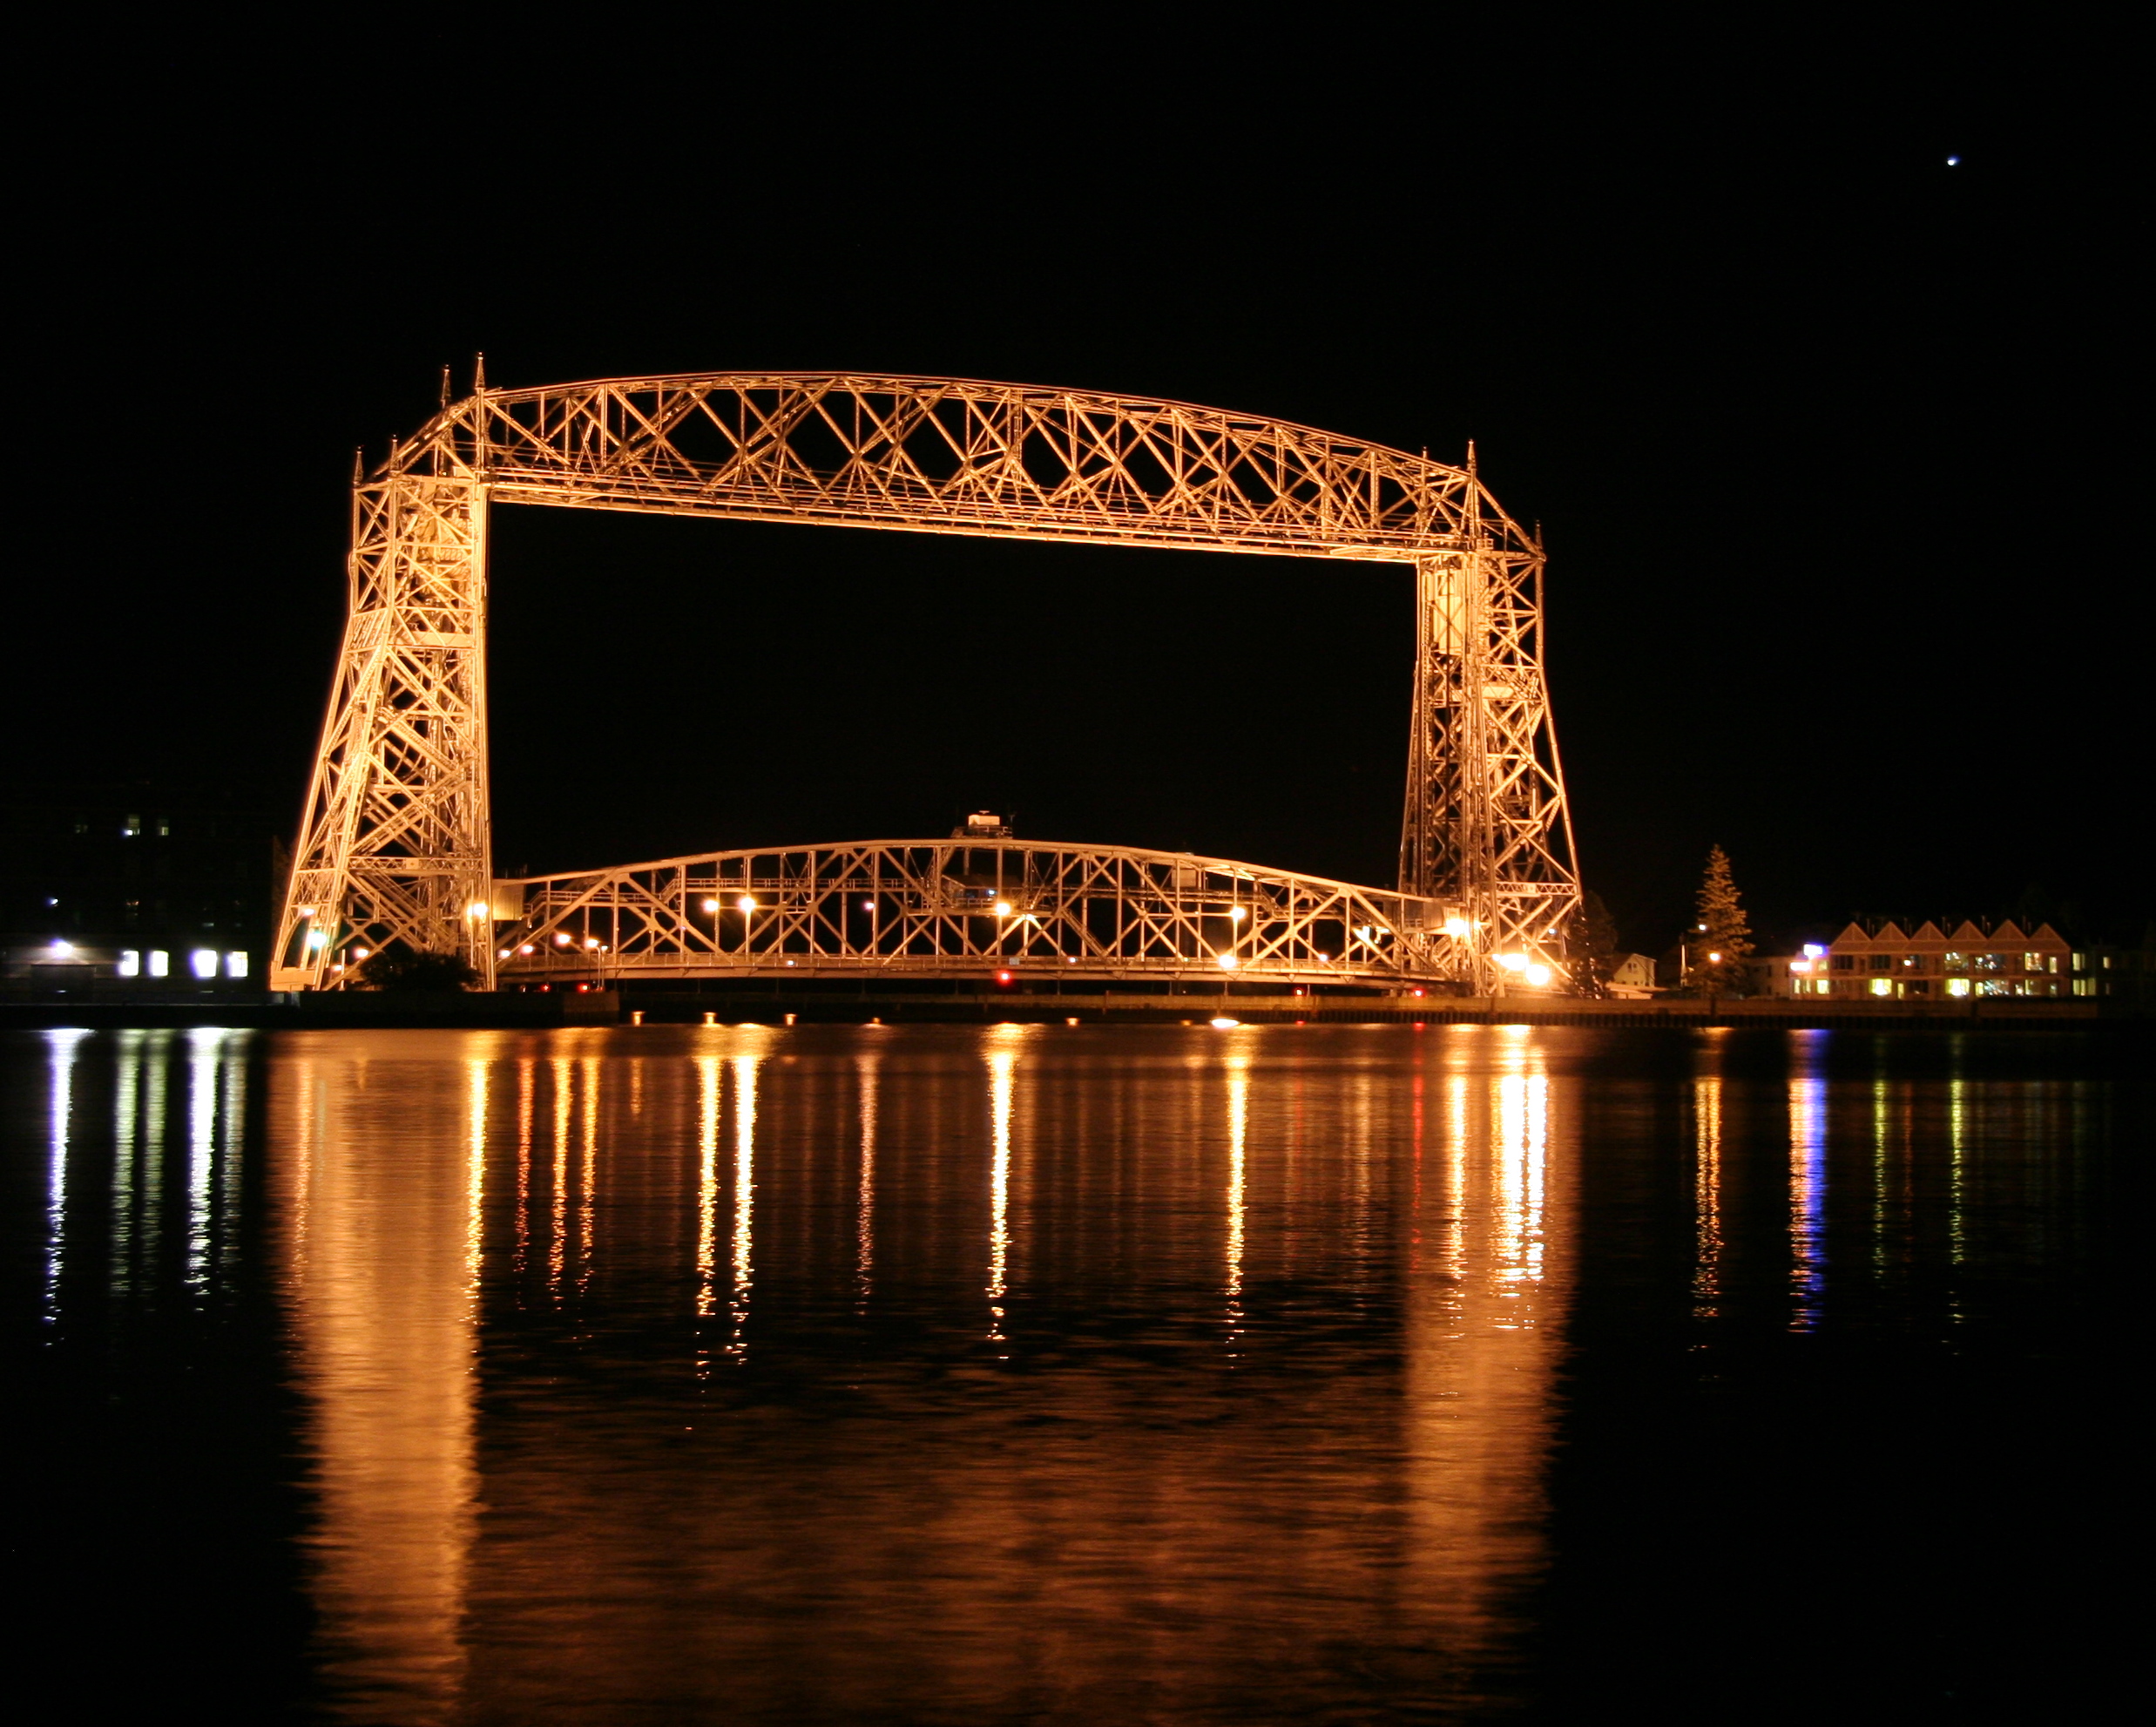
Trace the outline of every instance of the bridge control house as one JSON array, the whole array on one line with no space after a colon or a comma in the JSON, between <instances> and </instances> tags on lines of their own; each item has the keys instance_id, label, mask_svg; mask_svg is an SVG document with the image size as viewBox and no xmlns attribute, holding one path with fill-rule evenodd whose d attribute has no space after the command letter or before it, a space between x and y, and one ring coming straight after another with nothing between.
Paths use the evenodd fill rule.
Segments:
<instances>
[{"instance_id":1,"label":"bridge control house","mask_svg":"<svg viewBox=\"0 0 2156 1727\"><path fill-rule=\"evenodd\" d=\"M2010 920L1987 928L1967 919L1950 932L1930 920L1908 931L1891 920L1873 930L1852 922L1825 948L1814 945L1781 964L1774 993L1801 998L1825 996L1845 999L1984 997L2053 998L2103 994L2098 974L2102 957L2072 945L2047 922L2027 932Z\"/></svg>"}]
</instances>

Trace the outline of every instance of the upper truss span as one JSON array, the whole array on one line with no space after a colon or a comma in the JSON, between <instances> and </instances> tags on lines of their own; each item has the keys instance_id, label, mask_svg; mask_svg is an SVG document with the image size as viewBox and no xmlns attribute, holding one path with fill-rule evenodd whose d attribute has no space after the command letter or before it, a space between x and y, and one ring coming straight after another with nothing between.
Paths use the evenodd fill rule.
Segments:
<instances>
[{"instance_id":1,"label":"upper truss span","mask_svg":"<svg viewBox=\"0 0 2156 1727\"><path fill-rule=\"evenodd\" d=\"M1468 469L1294 423L1159 398L998 383L841 372L744 372L591 381L521 389L480 389L443 410L393 453L380 478L446 479L481 486L498 502L996 536L1398 562L1472 546L1534 559L1531 545Z\"/></svg>"}]
</instances>

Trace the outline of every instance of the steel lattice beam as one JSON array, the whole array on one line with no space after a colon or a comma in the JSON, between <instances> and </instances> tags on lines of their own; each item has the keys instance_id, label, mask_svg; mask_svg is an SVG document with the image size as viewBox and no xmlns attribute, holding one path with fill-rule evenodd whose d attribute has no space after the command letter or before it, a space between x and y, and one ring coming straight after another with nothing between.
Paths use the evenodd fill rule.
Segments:
<instances>
[{"instance_id":1,"label":"steel lattice beam","mask_svg":"<svg viewBox=\"0 0 2156 1727\"><path fill-rule=\"evenodd\" d=\"M1285 423L1160 400L1008 384L848 374L758 373L616 380L476 394L445 408L355 487L349 615L272 970L274 987L335 987L351 952L392 944L464 955L491 982L497 947L489 868L483 649L487 512L490 501L1406 564L1416 569L1418 638L1399 887L1402 895L1454 905L1473 933L1444 959L1459 980L1490 986L1499 954L1531 954L1562 967L1555 935L1578 899L1568 818L1541 666L1540 546L1504 515L1473 471Z\"/></svg>"},{"instance_id":2,"label":"steel lattice beam","mask_svg":"<svg viewBox=\"0 0 2156 1727\"><path fill-rule=\"evenodd\" d=\"M996 972L1077 981L1194 978L1392 985L1457 979L1473 948L1457 907L1440 901L1188 854L1004 840L888 840L727 852L497 884L497 965L504 979L697 979L762 976L902 977Z\"/></svg>"}]
</instances>

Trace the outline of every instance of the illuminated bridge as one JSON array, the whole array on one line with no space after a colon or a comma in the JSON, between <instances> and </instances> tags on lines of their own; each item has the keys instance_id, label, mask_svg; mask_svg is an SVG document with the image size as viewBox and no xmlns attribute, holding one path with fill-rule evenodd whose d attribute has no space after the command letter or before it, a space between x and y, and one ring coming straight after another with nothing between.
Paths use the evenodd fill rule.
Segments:
<instances>
[{"instance_id":1,"label":"illuminated bridge","mask_svg":"<svg viewBox=\"0 0 2156 1727\"><path fill-rule=\"evenodd\" d=\"M463 956L489 985L566 974L693 978L781 972L985 978L1020 971L1106 979L1193 974L1488 988L1503 978L1566 986L1562 932L1579 900L1571 836L1542 666L1541 550L1465 467L1271 419L1158 399L1003 383L842 373L751 373L607 380L473 394L451 403L354 485L348 613L272 962L273 989L341 988L368 953L392 947ZM1346 566L1323 579L1328 612L1394 605L1409 572L1417 626L1397 883L1388 891L1187 854L1010 841L884 841L701 856L529 881L498 881L491 872L485 669L488 514L497 503L1321 559Z\"/></svg>"},{"instance_id":2,"label":"illuminated bridge","mask_svg":"<svg viewBox=\"0 0 2156 1727\"><path fill-rule=\"evenodd\" d=\"M997 974L1011 981L1062 979L1092 984L1198 975L1277 983L1394 985L1458 977L1468 960L1470 925L1443 902L1193 855L967 837L726 852L572 875L497 882L491 910L500 980L828 977L895 979Z\"/></svg>"}]
</instances>

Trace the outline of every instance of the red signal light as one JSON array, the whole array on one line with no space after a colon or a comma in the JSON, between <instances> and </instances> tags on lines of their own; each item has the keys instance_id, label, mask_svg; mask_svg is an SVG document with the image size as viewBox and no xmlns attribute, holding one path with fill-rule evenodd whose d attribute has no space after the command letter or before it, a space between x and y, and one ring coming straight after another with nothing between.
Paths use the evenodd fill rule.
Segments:
<instances>
[{"instance_id":1,"label":"red signal light","mask_svg":"<svg viewBox=\"0 0 2156 1727\"><path fill-rule=\"evenodd\" d=\"M1012 980L1012 973L1007 971L1004 971L997 973L997 981L999 985L1009 985Z\"/></svg>"}]
</instances>

